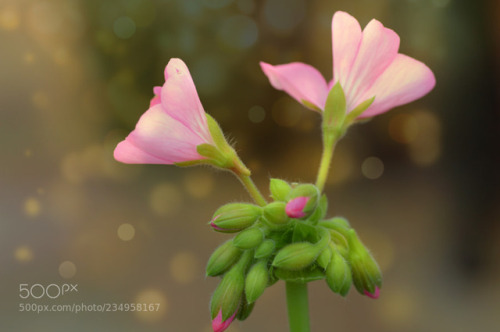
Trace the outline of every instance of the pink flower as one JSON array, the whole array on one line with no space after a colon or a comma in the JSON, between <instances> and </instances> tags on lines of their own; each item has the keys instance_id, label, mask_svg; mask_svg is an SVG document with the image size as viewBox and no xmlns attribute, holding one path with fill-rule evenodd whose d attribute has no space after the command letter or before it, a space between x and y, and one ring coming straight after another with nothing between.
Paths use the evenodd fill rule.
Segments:
<instances>
[{"instance_id":1,"label":"pink flower","mask_svg":"<svg viewBox=\"0 0 500 332\"><path fill-rule=\"evenodd\" d=\"M171 59L165 69L165 82L163 86L154 88L155 97L150 101L150 107L140 118L135 129L128 135L126 139L118 144L114 152L115 159L123 163L136 164L168 164L207 159L198 153L197 146L201 144L207 144L214 145L214 141L208 128L206 115L198 96L196 89L187 67L181 59Z\"/></svg>"},{"instance_id":2,"label":"pink flower","mask_svg":"<svg viewBox=\"0 0 500 332\"><path fill-rule=\"evenodd\" d=\"M214 332L222 332L226 330L235 318L237 312L236 312L230 317L226 320L222 322L222 310L220 310L217 316L213 319L212 323L212 327Z\"/></svg>"},{"instance_id":3,"label":"pink flower","mask_svg":"<svg viewBox=\"0 0 500 332\"><path fill-rule=\"evenodd\" d=\"M290 200L287 204L285 210L288 217L293 218L301 218L307 215L303 210L310 199L310 197L307 197L301 196Z\"/></svg>"},{"instance_id":4,"label":"pink flower","mask_svg":"<svg viewBox=\"0 0 500 332\"><path fill-rule=\"evenodd\" d=\"M309 65L297 62L274 66L261 61L261 68L268 77L271 83L276 89L283 90L310 109L323 112L329 91L333 85L339 82L345 94L348 113L362 102L375 96L374 102L358 118L370 117L387 111L397 106L411 102L427 94L435 85L435 78L431 70L423 63L398 52L400 38L393 30L386 28L378 21L374 19L370 21L363 31L355 18L344 12L339 11L333 16L332 25L333 65L333 80L328 83L316 69Z\"/></svg>"}]
</instances>

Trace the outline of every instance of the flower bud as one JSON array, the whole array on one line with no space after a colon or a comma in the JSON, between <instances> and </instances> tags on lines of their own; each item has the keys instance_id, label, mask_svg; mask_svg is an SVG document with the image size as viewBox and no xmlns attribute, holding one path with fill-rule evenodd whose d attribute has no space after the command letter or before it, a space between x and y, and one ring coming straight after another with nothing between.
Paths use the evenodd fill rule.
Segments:
<instances>
[{"instance_id":1,"label":"flower bud","mask_svg":"<svg viewBox=\"0 0 500 332\"><path fill-rule=\"evenodd\" d=\"M235 247L246 250L248 249L252 249L258 246L262 243L264 236L263 232L259 227L250 228L245 230L240 233L233 239L233 243Z\"/></svg>"},{"instance_id":2,"label":"flower bud","mask_svg":"<svg viewBox=\"0 0 500 332\"><path fill-rule=\"evenodd\" d=\"M275 257L272 264L274 267L293 271L302 269L312 264L316 259L321 251L315 245L308 242L297 242L286 246L279 251Z\"/></svg>"},{"instance_id":3,"label":"flower bud","mask_svg":"<svg viewBox=\"0 0 500 332\"><path fill-rule=\"evenodd\" d=\"M318 205L319 201L319 197L320 193L317 187L311 184L301 184L294 188L290 193L288 197L288 202L286 206L286 212L289 217L294 218L306 218L310 216L315 210Z\"/></svg>"},{"instance_id":4,"label":"flower bud","mask_svg":"<svg viewBox=\"0 0 500 332\"><path fill-rule=\"evenodd\" d=\"M212 328L214 332L222 332L226 330L232 322L236 316L236 312L230 317L227 319L223 321L222 316L222 310L219 310L219 312L215 318L213 318L212 323Z\"/></svg>"},{"instance_id":5,"label":"flower bud","mask_svg":"<svg viewBox=\"0 0 500 332\"><path fill-rule=\"evenodd\" d=\"M276 245L275 244L274 240L270 239L266 239L258 246L255 252L254 256L256 259L265 258L271 255L274 251Z\"/></svg>"},{"instance_id":6,"label":"flower bud","mask_svg":"<svg viewBox=\"0 0 500 332\"><path fill-rule=\"evenodd\" d=\"M253 204L243 203L230 203L219 208L214 214L210 225L217 231L230 233L239 231L253 225L262 214L262 208Z\"/></svg>"},{"instance_id":7,"label":"flower bud","mask_svg":"<svg viewBox=\"0 0 500 332\"><path fill-rule=\"evenodd\" d=\"M242 251L233 245L233 239L227 241L216 249L210 257L207 264L206 271L206 276L217 276L222 274L225 272L240 258Z\"/></svg>"},{"instance_id":8,"label":"flower bud","mask_svg":"<svg viewBox=\"0 0 500 332\"><path fill-rule=\"evenodd\" d=\"M289 220L289 219L285 211L286 203L282 202L272 202L263 208L263 214L266 219L266 220L275 225L282 225L286 224Z\"/></svg>"},{"instance_id":9,"label":"flower bud","mask_svg":"<svg viewBox=\"0 0 500 332\"><path fill-rule=\"evenodd\" d=\"M288 217L293 218L302 218L306 216L306 214L304 211L306 205L310 199L310 197L300 196L290 200L286 205L286 209L285 210Z\"/></svg>"},{"instance_id":10,"label":"flower bud","mask_svg":"<svg viewBox=\"0 0 500 332\"><path fill-rule=\"evenodd\" d=\"M251 267L246 277L245 284L245 292L246 298L249 303L255 302L263 293L268 285L269 275L267 265L267 261L263 260L260 260Z\"/></svg>"},{"instance_id":11,"label":"flower bud","mask_svg":"<svg viewBox=\"0 0 500 332\"><path fill-rule=\"evenodd\" d=\"M332 256L332 252L330 248L328 247L321 252L317 259L317 264L324 269L328 268L327 267L330 262Z\"/></svg>"},{"instance_id":12,"label":"flower bud","mask_svg":"<svg viewBox=\"0 0 500 332\"><path fill-rule=\"evenodd\" d=\"M224 322L232 316L234 316L238 309L243 295L245 280L244 274L252 258L251 252L245 252L240 259L240 261L229 270L223 277L213 294L210 303L211 317L213 321L218 315L220 311L222 313L220 322Z\"/></svg>"},{"instance_id":13,"label":"flower bud","mask_svg":"<svg viewBox=\"0 0 500 332\"><path fill-rule=\"evenodd\" d=\"M345 297L349 291L352 283L352 278L351 271L348 264L345 260L339 253L332 249L332 257L330 262L327 268L325 273L326 277L326 281L328 285L332 291L341 295Z\"/></svg>"},{"instance_id":14,"label":"flower bud","mask_svg":"<svg viewBox=\"0 0 500 332\"><path fill-rule=\"evenodd\" d=\"M272 197L274 201L285 201L292 188L291 187L286 181L279 179L272 178L270 181L270 187L271 197Z\"/></svg>"},{"instance_id":15,"label":"flower bud","mask_svg":"<svg viewBox=\"0 0 500 332\"><path fill-rule=\"evenodd\" d=\"M355 286L359 293L374 298L378 298L382 281L382 276L378 265L372 256L366 248L361 242L357 236L355 231L352 228L349 232L348 242L349 244L349 261L351 265L353 280Z\"/></svg>"}]
</instances>

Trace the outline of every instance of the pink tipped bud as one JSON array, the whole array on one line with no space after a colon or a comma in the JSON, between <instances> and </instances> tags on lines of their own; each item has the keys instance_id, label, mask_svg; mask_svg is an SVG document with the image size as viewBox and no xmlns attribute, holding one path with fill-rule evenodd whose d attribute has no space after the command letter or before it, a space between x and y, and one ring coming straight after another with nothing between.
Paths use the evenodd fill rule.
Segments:
<instances>
[{"instance_id":1,"label":"pink tipped bud","mask_svg":"<svg viewBox=\"0 0 500 332\"><path fill-rule=\"evenodd\" d=\"M290 200L287 204L285 210L287 215L291 218L301 218L306 216L304 209L306 205L310 199L310 197L299 196Z\"/></svg>"},{"instance_id":2,"label":"pink tipped bud","mask_svg":"<svg viewBox=\"0 0 500 332\"><path fill-rule=\"evenodd\" d=\"M222 332L226 330L235 318L237 312L236 312L230 317L226 320L222 322L222 310L220 310L217 316L213 319L212 323L212 327L214 332Z\"/></svg>"},{"instance_id":3,"label":"pink tipped bud","mask_svg":"<svg viewBox=\"0 0 500 332\"><path fill-rule=\"evenodd\" d=\"M371 293L366 290L364 290L364 294L369 297L373 299L378 299L380 294L380 288L376 286L375 285L375 289L374 293Z\"/></svg>"}]
</instances>

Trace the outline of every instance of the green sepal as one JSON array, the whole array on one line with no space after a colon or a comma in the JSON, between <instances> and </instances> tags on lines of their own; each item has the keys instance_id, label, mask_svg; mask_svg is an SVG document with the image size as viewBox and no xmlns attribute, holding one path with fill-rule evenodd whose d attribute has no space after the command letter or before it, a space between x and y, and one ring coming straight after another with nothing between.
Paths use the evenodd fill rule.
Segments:
<instances>
[{"instance_id":1,"label":"green sepal","mask_svg":"<svg viewBox=\"0 0 500 332\"><path fill-rule=\"evenodd\" d=\"M292 189L292 188L289 183L283 180L275 178L270 179L270 189L271 197L272 197L274 201L286 201L286 198Z\"/></svg>"},{"instance_id":2,"label":"green sepal","mask_svg":"<svg viewBox=\"0 0 500 332\"><path fill-rule=\"evenodd\" d=\"M318 206L312 215L308 218L308 222L314 224L315 224L320 220L321 220L326 216L328 208L328 201L327 196L323 194L320 199L319 202Z\"/></svg>"},{"instance_id":3,"label":"green sepal","mask_svg":"<svg viewBox=\"0 0 500 332\"><path fill-rule=\"evenodd\" d=\"M222 274L228 270L240 257L243 251L233 246L232 239L227 241L221 245L213 252L208 261L206 269L206 276L217 276Z\"/></svg>"},{"instance_id":4,"label":"green sepal","mask_svg":"<svg viewBox=\"0 0 500 332\"><path fill-rule=\"evenodd\" d=\"M243 296L241 301L240 308L237 313L236 318L241 321L243 321L248 318L253 310L254 306L255 306L255 302L251 303L248 303L248 302L245 297L246 296Z\"/></svg>"},{"instance_id":5,"label":"green sepal","mask_svg":"<svg viewBox=\"0 0 500 332\"><path fill-rule=\"evenodd\" d=\"M228 156L223 154L219 148L211 144L205 143L196 146L197 152L202 156L207 158L205 162L217 167L222 168L231 168L232 165L231 158L228 158ZM179 164L185 164L190 162L185 162L183 163L176 163Z\"/></svg>"},{"instance_id":6,"label":"green sepal","mask_svg":"<svg viewBox=\"0 0 500 332\"><path fill-rule=\"evenodd\" d=\"M331 89L328 94L325 105L325 109L323 115L323 128L336 129L340 129L344 121L346 114L346 100L345 95L339 81Z\"/></svg>"},{"instance_id":7,"label":"green sepal","mask_svg":"<svg viewBox=\"0 0 500 332\"><path fill-rule=\"evenodd\" d=\"M348 126L354 122L358 116L360 116L365 110L369 108L374 101L375 100L375 96L371 98L366 100L361 103L350 112L346 115L344 122L344 127Z\"/></svg>"},{"instance_id":8,"label":"green sepal","mask_svg":"<svg viewBox=\"0 0 500 332\"><path fill-rule=\"evenodd\" d=\"M245 230L240 233L233 239L233 243L235 247L245 250L252 249L260 245L264 238L264 234L262 230L257 227L253 227L255 228L250 228Z\"/></svg>"},{"instance_id":9,"label":"green sepal","mask_svg":"<svg viewBox=\"0 0 500 332\"><path fill-rule=\"evenodd\" d=\"M226 153L230 153L232 149L225 138L225 137L219 125L215 119L207 113L205 113L207 119L207 123L209 131L214 142L216 146L224 152Z\"/></svg>"},{"instance_id":10,"label":"green sepal","mask_svg":"<svg viewBox=\"0 0 500 332\"><path fill-rule=\"evenodd\" d=\"M273 224L278 225L282 225L287 224L289 220L290 220L285 211L286 206L286 202L282 202L276 201L277 202L272 202L267 205L263 208L263 214L267 221L268 221Z\"/></svg>"},{"instance_id":11,"label":"green sepal","mask_svg":"<svg viewBox=\"0 0 500 332\"><path fill-rule=\"evenodd\" d=\"M313 265L307 268L297 271L292 271L284 269L278 268L273 268L273 273L275 277L281 280L293 282L298 282L305 283L314 281L324 279L325 277L324 271L316 265Z\"/></svg>"},{"instance_id":12,"label":"green sepal","mask_svg":"<svg viewBox=\"0 0 500 332\"><path fill-rule=\"evenodd\" d=\"M303 105L312 110L316 111L320 113L322 112L322 110L311 102L310 102L306 100L302 99L301 102Z\"/></svg>"},{"instance_id":13,"label":"green sepal","mask_svg":"<svg viewBox=\"0 0 500 332\"><path fill-rule=\"evenodd\" d=\"M245 285L245 295L248 302L251 303L255 302L263 293L268 285L269 279L269 274L266 260L260 260L252 266L249 270L246 276Z\"/></svg>"}]
</instances>

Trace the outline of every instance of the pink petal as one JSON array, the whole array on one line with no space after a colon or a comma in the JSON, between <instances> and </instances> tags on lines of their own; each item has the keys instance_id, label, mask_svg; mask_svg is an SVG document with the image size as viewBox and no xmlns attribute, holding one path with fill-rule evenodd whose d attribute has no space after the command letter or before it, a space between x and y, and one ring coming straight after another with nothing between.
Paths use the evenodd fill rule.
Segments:
<instances>
[{"instance_id":1,"label":"pink petal","mask_svg":"<svg viewBox=\"0 0 500 332\"><path fill-rule=\"evenodd\" d=\"M193 81L189 71L185 63L179 59L174 58L170 60L165 69L165 79L166 81L161 90L161 102L164 109L167 114L189 128L200 137L203 141L212 143L213 141L208 128L204 109L200 101Z\"/></svg>"},{"instance_id":2,"label":"pink petal","mask_svg":"<svg viewBox=\"0 0 500 332\"><path fill-rule=\"evenodd\" d=\"M306 215L303 210L307 203L310 199L310 197L308 197L300 196L293 199L288 202L285 210L287 215L291 218L301 218L305 216Z\"/></svg>"},{"instance_id":3,"label":"pink petal","mask_svg":"<svg viewBox=\"0 0 500 332\"><path fill-rule=\"evenodd\" d=\"M161 102L161 87L157 86L153 88L154 94L155 96L151 99L150 103L150 107L155 106L153 105L160 104Z\"/></svg>"},{"instance_id":4,"label":"pink petal","mask_svg":"<svg viewBox=\"0 0 500 332\"><path fill-rule=\"evenodd\" d=\"M379 287L375 286L375 290L373 294L369 292L366 290L364 290L365 295L373 299L378 299L380 295L380 291Z\"/></svg>"},{"instance_id":5,"label":"pink petal","mask_svg":"<svg viewBox=\"0 0 500 332\"><path fill-rule=\"evenodd\" d=\"M217 316L213 319L212 323L212 327L214 332L222 332L227 329L234 319L236 315L237 311L229 318L225 321L222 321L222 310L220 310Z\"/></svg>"},{"instance_id":6,"label":"pink petal","mask_svg":"<svg viewBox=\"0 0 500 332\"><path fill-rule=\"evenodd\" d=\"M273 66L267 63L261 62L261 68L269 79L273 87L286 92L295 99L300 102L306 101L318 108L313 110L323 110L325 105L326 99L328 94L328 90L326 81L319 71L312 66L302 63L297 62L286 64ZM309 108L311 105L304 105Z\"/></svg>"},{"instance_id":7,"label":"pink petal","mask_svg":"<svg viewBox=\"0 0 500 332\"><path fill-rule=\"evenodd\" d=\"M118 144L114 152L115 159L121 162L135 164L171 164L177 162L206 159L197 153L196 146L207 142L203 141L200 137L189 128L164 112L160 103L151 108L142 115L136 126L135 130L131 132L125 140Z\"/></svg>"},{"instance_id":8,"label":"pink petal","mask_svg":"<svg viewBox=\"0 0 500 332\"><path fill-rule=\"evenodd\" d=\"M432 90L435 85L436 81L433 73L426 65L419 61L402 54L398 54L394 60L386 70L380 76L369 90L360 99L362 101L375 96L374 102L359 118L371 117L389 110L397 106L405 104L420 98Z\"/></svg>"},{"instance_id":9,"label":"pink petal","mask_svg":"<svg viewBox=\"0 0 500 332\"><path fill-rule=\"evenodd\" d=\"M361 98L377 79L392 62L397 54L399 46L399 37L393 30L386 28L377 20L371 20L363 31L362 38L360 42L356 57L349 72L346 82L340 81L348 100L347 101L347 107L349 111L362 102Z\"/></svg>"},{"instance_id":10,"label":"pink petal","mask_svg":"<svg viewBox=\"0 0 500 332\"><path fill-rule=\"evenodd\" d=\"M346 82L348 76L359 49L359 45L362 37L362 30L357 20L346 12L339 11L334 14L332 21L332 35L333 57L333 75L334 79L331 83L331 87L336 81Z\"/></svg>"}]
</instances>

